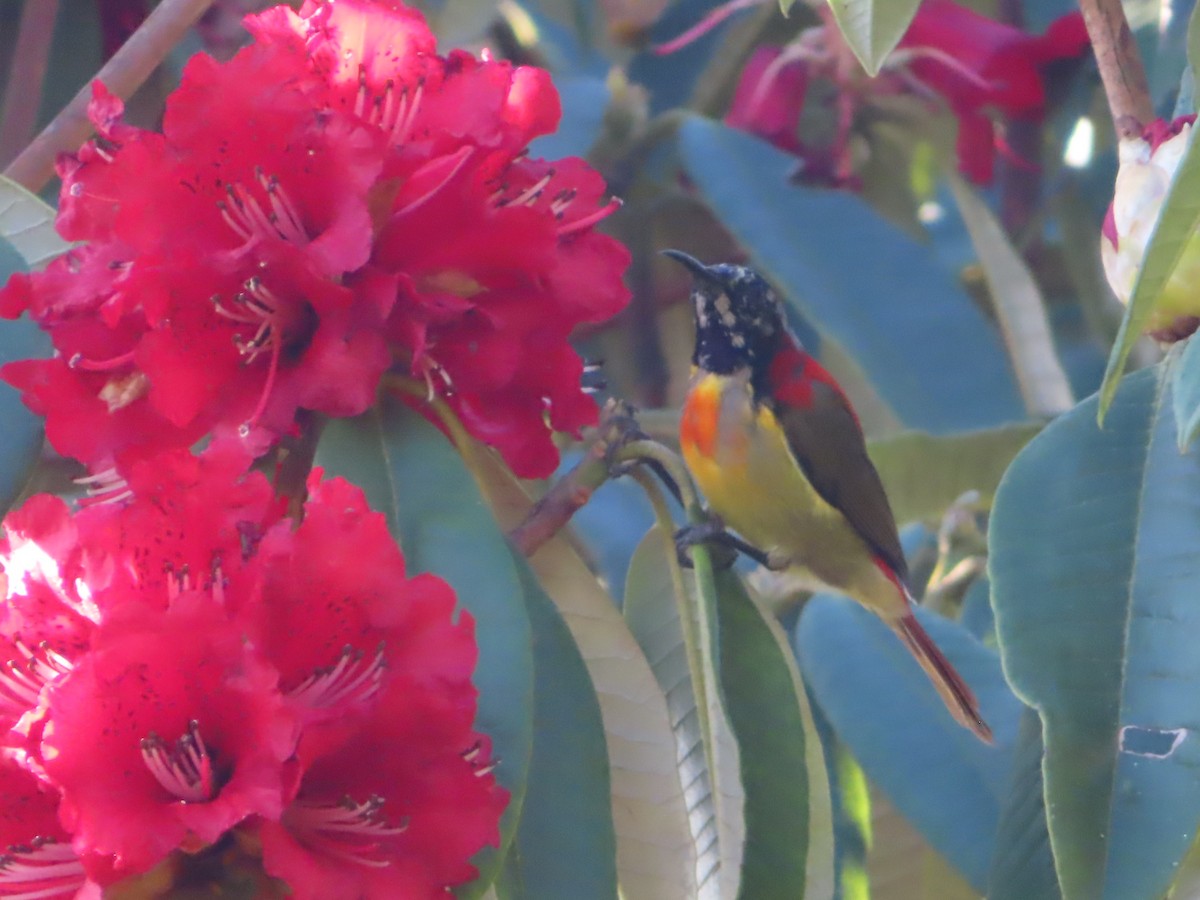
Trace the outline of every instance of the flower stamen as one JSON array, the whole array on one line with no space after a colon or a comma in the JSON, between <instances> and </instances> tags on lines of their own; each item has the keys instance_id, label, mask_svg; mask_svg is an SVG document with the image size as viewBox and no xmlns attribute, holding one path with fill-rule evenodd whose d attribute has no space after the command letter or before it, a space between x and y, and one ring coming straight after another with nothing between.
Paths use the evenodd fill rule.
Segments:
<instances>
[{"instance_id":1,"label":"flower stamen","mask_svg":"<svg viewBox=\"0 0 1200 900\"><path fill-rule=\"evenodd\" d=\"M618 210L623 206L623 201L618 198L612 198L607 204L590 214L559 226L557 230L559 237L564 237L590 227Z\"/></svg>"},{"instance_id":2,"label":"flower stamen","mask_svg":"<svg viewBox=\"0 0 1200 900\"><path fill-rule=\"evenodd\" d=\"M286 824L297 837L311 847L336 858L356 864L374 868L386 868L391 860L378 858L379 840L403 834L407 827L406 822L396 826L389 825L380 815L386 800L374 794L364 802L358 803L348 796L336 803L296 800L285 815Z\"/></svg>"},{"instance_id":3,"label":"flower stamen","mask_svg":"<svg viewBox=\"0 0 1200 900\"><path fill-rule=\"evenodd\" d=\"M440 381L445 397L452 397L455 393L453 382L446 370L429 356L425 355L421 359L418 366L427 389L426 402L432 402L439 393L437 381Z\"/></svg>"},{"instance_id":4,"label":"flower stamen","mask_svg":"<svg viewBox=\"0 0 1200 900\"><path fill-rule=\"evenodd\" d=\"M80 506L88 506L100 504L116 504L132 496L133 492L128 483L118 472L114 466L91 475L73 479L73 483L85 487L86 497L80 502Z\"/></svg>"},{"instance_id":5,"label":"flower stamen","mask_svg":"<svg viewBox=\"0 0 1200 900\"><path fill-rule=\"evenodd\" d=\"M577 196L578 191L574 188L561 190L551 202L549 206L551 212L557 219L562 219L566 211Z\"/></svg>"},{"instance_id":6,"label":"flower stamen","mask_svg":"<svg viewBox=\"0 0 1200 900\"><path fill-rule=\"evenodd\" d=\"M306 679L288 693L289 698L311 708L325 708L369 701L379 693L385 667L384 648L381 643L373 656L369 657L363 652L349 645L345 646L334 665L317 669Z\"/></svg>"},{"instance_id":7,"label":"flower stamen","mask_svg":"<svg viewBox=\"0 0 1200 900\"><path fill-rule=\"evenodd\" d=\"M764 0L729 0L710 11L697 23L674 38L651 48L656 55L667 55L677 51L699 39L718 26L735 13L754 6L762 4Z\"/></svg>"},{"instance_id":8,"label":"flower stamen","mask_svg":"<svg viewBox=\"0 0 1200 900\"><path fill-rule=\"evenodd\" d=\"M485 748L483 740L476 740L468 749L460 754L464 761L472 766L473 774L477 777L484 777L493 772L501 762L498 758L487 760L485 753Z\"/></svg>"},{"instance_id":9,"label":"flower stamen","mask_svg":"<svg viewBox=\"0 0 1200 900\"><path fill-rule=\"evenodd\" d=\"M454 178L474 152L474 147L468 145L461 148L453 154L434 161L424 168L423 172L436 171L439 167L447 170L436 184L419 197L411 201L395 213L395 217L406 215L421 206L440 191Z\"/></svg>"},{"instance_id":10,"label":"flower stamen","mask_svg":"<svg viewBox=\"0 0 1200 900\"><path fill-rule=\"evenodd\" d=\"M411 95L406 87L401 91L399 104L396 113L396 119L391 131L391 139L394 145L403 143L410 137L422 99L424 90L424 79L419 79L416 86Z\"/></svg>"},{"instance_id":11,"label":"flower stamen","mask_svg":"<svg viewBox=\"0 0 1200 900\"><path fill-rule=\"evenodd\" d=\"M260 167L255 169L255 181L265 194L269 212L247 188L240 184L226 185L227 200L218 201L217 205L223 220L241 241L249 242L256 238L265 239L281 239L296 245L306 244L309 238L297 208L276 176L266 176Z\"/></svg>"},{"instance_id":12,"label":"flower stamen","mask_svg":"<svg viewBox=\"0 0 1200 900\"><path fill-rule=\"evenodd\" d=\"M7 659L0 667L0 712L10 716L18 717L27 710L39 704L41 691L50 682L72 670L70 661L52 649L44 641L33 650L17 639L14 646L21 659Z\"/></svg>"},{"instance_id":13,"label":"flower stamen","mask_svg":"<svg viewBox=\"0 0 1200 900\"><path fill-rule=\"evenodd\" d=\"M0 897L10 900L27 900L72 895L86 882L86 875L81 862L69 843L61 843L52 838L39 836L26 845L10 845L0 856Z\"/></svg>"},{"instance_id":14,"label":"flower stamen","mask_svg":"<svg viewBox=\"0 0 1200 900\"><path fill-rule=\"evenodd\" d=\"M67 363L70 368L85 371L104 372L111 371L131 365L135 358L135 351L131 350L126 353L104 360L91 360L86 358L80 353L75 353Z\"/></svg>"},{"instance_id":15,"label":"flower stamen","mask_svg":"<svg viewBox=\"0 0 1200 900\"><path fill-rule=\"evenodd\" d=\"M212 298L214 312L235 323L255 326L255 332L248 338L236 332L232 339L245 364L253 363L262 353L270 351L269 362L264 386L254 410L242 427L244 435L256 423L264 412L275 383L282 351L285 330L284 320L289 307L257 277L251 277L244 282L243 289L233 299L236 306L230 309L218 295Z\"/></svg>"},{"instance_id":16,"label":"flower stamen","mask_svg":"<svg viewBox=\"0 0 1200 900\"><path fill-rule=\"evenodd\" d=\"M895 50L888 58L886 68L902 67L914 60L925 58L943 65L959 77L979 88L988 91L997 90L1002 86L1002 82L989 80L984 77L941 48L930 46L919 46ZM913 80L918 84L924 84L913 76ZM938 92L927 89L932 95Z\"/></svg>"},{"instance_id":17,"label":"flower stamen","mask_svg":"<svg viewBox=\"0 0 1200 900\"><path fill-rule=\"evenodd\" d=\"M539 199L543 191L551 182L556 173L553 167L540 179L511 201L505 204L514 206L525 205L531 205Z\"/></svg>"},{"instance_id":18,"label":"flower stamen","mask_svg":"<svg viewBox=\"0 0 1200 900\"><path fill-rule=\"evenodd\" d=\"M189 723L187 732L178 739L173 748L154 733L141 741L141 754L146 767L164 789L185 802L206 802L214 796L215 782L210 755L200 735L198 722L194 720Z\"/></svg>"}]
</instances>

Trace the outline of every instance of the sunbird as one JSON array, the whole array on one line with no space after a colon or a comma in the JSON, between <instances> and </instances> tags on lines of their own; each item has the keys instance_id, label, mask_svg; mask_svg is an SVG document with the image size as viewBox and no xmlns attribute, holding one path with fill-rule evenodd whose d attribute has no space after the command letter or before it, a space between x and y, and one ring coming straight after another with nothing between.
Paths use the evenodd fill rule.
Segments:
<instances>
[{"instance_id":1,"label":"sunbird","mask_svg":"<svg viewBox=\"0 0 1200 900\"><path fill-rule=\"evenodd\" d=\"M868 455L860 421L838 383L804 348L787 326L781 303L765 279L749 267L725 264L707 266L681 251L663 251L689 269L694 279L691 295L696 329L692 374L681 415L680 442L685 463L714 513L755 549L770 569L798 568L878 614L900 638L930 678L953 717L987 743L993 739L973 693L913 616L907 566L885 489Z\"/></svg>"}]
</instances>

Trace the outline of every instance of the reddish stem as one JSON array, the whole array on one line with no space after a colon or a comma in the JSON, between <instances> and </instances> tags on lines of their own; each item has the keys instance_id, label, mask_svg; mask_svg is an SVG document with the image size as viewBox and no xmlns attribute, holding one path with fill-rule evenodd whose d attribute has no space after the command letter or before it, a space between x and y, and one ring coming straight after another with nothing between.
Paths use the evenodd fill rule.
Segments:
<instances>
[{"instance_id":1,"label":"reddish stem","mask_svg":"<svg viewBox=\"0 0 1200 900\"><path fill-rule=\"evenodd\" d=\"M126 100L141 86L188 30L211 4L214 0L163 0L124 45L95 76L118 96ZM34 192L40 191L53 177L55 160L59 153L75 151L93 132L87 116L87 107L91 98L91 84L83 87L72 100L8 167L3 174ZM27 5L38 6L47 0L33 0Z\"/></svg>"},{"instance_id":2,"label":"reddish stem","mask_svg":"<svg viewBox=\"0 0 1200 900\"><path fill-rule=\"evenodd\" d=\"M583 459L552 486L530 510L524 520L509 532L508 539L522 555L529 557L564 527L575 513L590 500L593 493L613 475L613 458L615 451L628 442L642 436L629 406L611 400L595 435L587 447Z\"/></svg>"},{"instance_id":3,"label":"reddish stem","mask_svg":"<svg viewBox=\"0 0 1200 900\"><path fill-rule=\"evenodd\" d=\"M32 0L23 6L15 48L3 101L3 115L0 119L0 166L14 158L29 141L35 130L60 0Z\"/></svg>"},{"instance_id":4,"label":"reddish stem","mask_svg":"<svg viewBox=\"0 0 1200 900\"><path fill-rule=\"evenodd\" d=\"M1105 90L1118 138L1140 137L1144 127L1154 118L1154 112L1144 67L1120 0L1079 0Z\"/></svg>"}]
</instances>

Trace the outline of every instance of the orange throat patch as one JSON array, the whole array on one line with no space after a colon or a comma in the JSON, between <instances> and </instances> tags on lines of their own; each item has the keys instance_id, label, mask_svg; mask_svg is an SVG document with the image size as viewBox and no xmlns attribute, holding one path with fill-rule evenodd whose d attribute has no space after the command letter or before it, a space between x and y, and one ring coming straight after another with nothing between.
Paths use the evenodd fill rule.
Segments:
<instances>
[{"instance_id":1,"label":"orange throat patch","mask_svg":"<svg viewBox=\"0 0 1200 900\"><path fill-rule=\"evenodd\" d=\"M683 407L680 428L680 442L685 454L695 454L709 459L715 455L720 424L721 404L721 385L715 378L705 378L696 384L689 393Z\"/></svg>"}]
</instances>

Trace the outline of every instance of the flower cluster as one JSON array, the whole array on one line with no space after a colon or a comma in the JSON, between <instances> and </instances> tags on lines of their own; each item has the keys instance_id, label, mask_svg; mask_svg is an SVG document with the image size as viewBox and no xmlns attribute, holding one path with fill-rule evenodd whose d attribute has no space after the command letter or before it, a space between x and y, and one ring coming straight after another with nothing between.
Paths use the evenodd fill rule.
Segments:
<instances>
[{"instance_id":1,"label":"flower cluster","mask_svg":"<svg viewBox=\"0 0 1200 900\"><path fill-rule=\"evenodd\" d=\"M1055 21L1042 37L992 20L950 0L924 0L884 70L875 78L866 78L855 63L839 31L832 22L805 32L790 47L759 47L744 69L726 121L730 124L759 135L804 160L804 178L843 185L856 183L850 135L858 109L875 98L906 94L939 97L959 121L956 142L960 170L973 181L982 185L992 181L997 151L1008 152L994 115L998 113L1013 119L1039 120L1045 109L1044 69L1054 61L1078 57L1089 44L1081 14L1073 12ZM803 140L800 119L805 110L809 83L820 78L833 83L837 90L834 98L836 126L832 140Z\"/></svg>"},{"instance_id":2,"label":"flower cluster","mask_svg":"<svg viewBox=\"0 0 1200 900\"><path fill-rule=\"evenodd\" d=\"M435 576L406 577L404 561L379 514L370 513L358 488L313 474L301 522L292 523L263 475L242 475L236 457L172 451L155 462L133 464L127 502L92 505L73 515L62 500L41 494L5 519L0 552L7 598L0 612L0 644L9 660L0 674L0 772L5 800L0 806L0 896L60 896L231 850L261 854L261 868L299 898L434 898L476 874L467 859L485 844L499 842L498 818L508 798L491 773L487 740L472 730L476 693L469 680L477 658L471 618L453 619L453 591Z\"/></svg>"},{"instance_id":3,"label":"flower cluster","mask_svg":"<svg viewBox=\"0 0 1200 900\"><path fill-rule=\"evenodd\" d=\"M1196 117L1193 113L1171 121L1157 120L1146 127L1141 137L1121 140L1119 146L1119 167L1113 197L1102 228L1101 257L1107 278L1118 299L1125 304L1129 303L1146 251L1174 177L1187 147ZM1195 286L1200 275L1200 235L1193 234L1165 285L1147 324L1147 331L1161 340L1178 340L1192 334L1200 322L1200 304L1196 300Z\"/></svg>"},{"instance_id":4,"label":"flower cluster","mask_svg":"<svg viewBox=\"0 0 1200 900\"><path fill-rule=\"evenodd\" d=\"M82 243L43 273L16 277L0 295L0 316L31 315L53 337L56 358L11 363L0 372L46 420L54 448L99 472L209 437L214 445L234 445L249 459L295 428L300 410L341 417L361 413L372 403L382 375L395 365L449 401L471 434L498 448L518 475L543 477L558 462L550 429L575 432L596 419L596 406L580 385L583 364L567 341L576 326L608 319L629 300L621 279L628 251L592 227L615 208L600 177L578 158L549 162L528 157L528 142L555 129L561 109L547 73L456 51L441 57L420 14L389 0L308 0L299 13L281 5L246 20L255 41L225 64L202 55L192 58L167 106L161 134L124 124L121 103L97 83L90 112L98 137L58 166L63 182L58 228L65 238Z\"/></svg>"}]
</instances>

